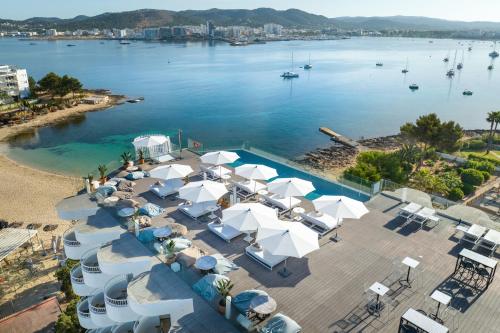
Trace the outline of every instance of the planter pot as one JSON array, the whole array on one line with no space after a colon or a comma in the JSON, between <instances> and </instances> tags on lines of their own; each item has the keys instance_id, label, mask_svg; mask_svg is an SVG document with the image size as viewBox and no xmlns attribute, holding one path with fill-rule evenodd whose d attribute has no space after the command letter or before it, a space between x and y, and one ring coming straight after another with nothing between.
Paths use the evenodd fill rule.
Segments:
<instances>
[{"instance_id":1,"label":"planter pot","mask_svg":"<svg viewBox=\"0 0 500 333\"><path fill-rule=\"evenodd\" d=\"M100 181L101 185L105 185L103 184L107 181L107 177L102 177L104 178L100 178Z\"/></svg>"},{"instance_id":2,"label":"planter pot","mask_svg":"<svg viewBox=\"0 0 500 333\"><path fill-rule=\"evenodd\" d=\"M171 264L175 262L176 261L176 257L175 255L170 257L167 256L166 259L166 264L170 265Z\"/></svg>"},{"instance_id":3,"label":"planter pot","mask_svg":"<svg viewBox=\"0 0 500 333\"><path fill-rule=\"evenodd\" d=\"M129 161L127 165L127 167L131 167L134 166L134 162L133 161Z\"/></svg>"},{"instance_id":4,"label":"planter pot","mask_svg":"<svg viewBox=\"0 0 500 333\"><path fill-rule=\"evenodd\" d=\"M218 308L219 313L223 314L224 316L226 308L225 301L224 299L224 304L222 304L221 305L222 299L220 303L219 301Z\"/></svg>"},{"instance_id":5,"label":"planter pot","mask_svg":"<svg viewBox=\"0 0 500 333\"><path fill-rule=\"evenodd\" d=\"M139 162L139 164L144 164L145 163L145 159L140 159Z\"/></svg>"}]
</instances>

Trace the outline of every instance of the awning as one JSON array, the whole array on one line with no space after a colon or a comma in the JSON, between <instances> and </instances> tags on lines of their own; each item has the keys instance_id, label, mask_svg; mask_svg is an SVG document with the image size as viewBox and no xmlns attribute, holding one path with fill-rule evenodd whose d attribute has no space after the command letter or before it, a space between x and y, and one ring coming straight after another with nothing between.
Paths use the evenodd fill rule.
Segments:
<instances>
[{"instance_id":1,"label":"awning","mask_svg":"<svg viewBox=\"0 0 500 333\"><path fill-rule=\"evenodd\" d=\"M0 230L0 261L2 260L24 244L37 234L37 230L33 230L14 228L5 228Z\"/></svg>"}]
</instances>

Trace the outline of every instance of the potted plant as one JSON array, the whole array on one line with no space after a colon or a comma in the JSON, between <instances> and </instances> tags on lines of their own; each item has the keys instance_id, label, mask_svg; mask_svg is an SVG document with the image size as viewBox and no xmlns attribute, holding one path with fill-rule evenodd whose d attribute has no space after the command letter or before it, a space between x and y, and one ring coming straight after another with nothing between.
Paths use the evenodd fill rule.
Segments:
<instances>
[{"instance_id":1,"label":"potted plant","mask_svg":"<svg viewBox=\"0 0 500 333\"><path fill-rule=\"evenodd\" d=\"M106 174L108 170L106 166L102 164L98 166L98 170L100 175L100 184L103 185L107 180Z\"/></svg>"},{"instance_id":2,"label":"potted plant","mask_svg":"<svg viewBox=\"0 0 500 333\"><path fill-rule=\"evenodd\" d=\"M219 309L218 309L221 314L225 314L226 304L226 297L230 295L230 292L234 286L229 279L223 279L216 282L216 288L221 298L219 301Z\"/></svg>"},{"instance_id":3,"label":"potted plant","mask_svg":"<svg viewBox=\"0 0 500 333\"><path fill-rule=\"evenodd\" d=\"M139 164L141 164L141 165L145 163L145 153L144 149L140 149L138 150Z\"/></svg>"},{"instance_id":4,"label":"potted plant","mask_svg":"<svg viewBox=\"0 0 500 333\"><path fill-rule=\"evenodd\" d=\"M130 152L123 152L120 156L123 164L123 168L126 169L127 167L131 166L131 162L133 166L132 156Z\"/></svg>"},{"instance_id":5,"label":"potted plant","mask_svg":"<svg viewBox=\"0 0 500 333\"><path fill-rule=\"evenodd\" d=\"M170 264L174 262L176 258L175 249L176 244L174 240L169 240L164 243L164 248L167 260L166 261L167 264Z\"/></svg>"},{"instance_id":6,"label":"potted plant","mask_svg":"<svg viewBox=\"0 0 500 333\"><path fill-rule=\"evenodd\" d=\"M92 193L94 190L93 182L94 178L95 177L91 174L88 174L87 179L89 183L89 188Z\"/></svg>"}]
</instances>

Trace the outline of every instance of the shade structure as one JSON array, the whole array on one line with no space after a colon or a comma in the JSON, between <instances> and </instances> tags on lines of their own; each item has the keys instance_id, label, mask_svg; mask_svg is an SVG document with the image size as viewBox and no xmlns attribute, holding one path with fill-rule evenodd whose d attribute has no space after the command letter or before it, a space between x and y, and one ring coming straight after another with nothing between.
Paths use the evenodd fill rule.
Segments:
<instances>
[{"instance_id":1,"label":"shade structure","mask_svg":"<svg viewBox=\"0 0 500 333\"><path fill-rule=\"evenodd\" d=\"M267 180L278 176L277 171L273 168L264 165L256 164L245 164L235 168L235 174L247 179L256 180Z\"/></svg>"},{"instance_id":2,"label":"shade structure","mask_svg":"<svg viewBox=\"0 0 500 333\"><path fill-rule=\"evenodd\" d=\"M300 258L315 250L319 249L318 234L301 223L286 222L282 221L272 228L259 228L257 234L256 241L265 249L269 252L274 255L288 256L293 257Z\"/></svg>"},{"instance_id":3,"label":"shade structure","mask_svg":"<svg viewBox=\"0 0 500 333\"><path fill-rule=\"evenodd\" d=\"M222 222L225 225L230 226L237 230L244 232L255 231L260 227L267 227L271 228L275 225L279 225L280 223L277 217L275 210L259 203L239 203L222 211Z\"/></svg>"},{"instance_id":4,"label":"shade structure","mask_svg":"<svg viewBox=\"0 0 500 333\"><path fill-rule=\"evenodd\" d=\"M179 196L181 199L188 200L193 202L198 203L217 200L227 193L227 189L224 184L212 181L207 180L203 181L192 182L187 184L179 189Z\"/></svg>"},{"instance_id":5,"label":"shade structure","mask_svg":"<svg viewBox=\"0 0 500 333\"><path fill-rule=\"evenodd\" d=\"M304 196L311 192L315 190L313 184L309 181L303 180L299 178L279 178L267 184L270 192L278 194L284 197L300 196Z\"/></svg>"},{"instance_id":6,"label":"shade structure","mask_svg":"<svg viewBox=\"0 0 500 333\"><path fill-rule=\"evenodd\" d=\"M66 220L79 220L84 219L90 216L95 215L99 208L96 201L92 201L88 195L83 194L63 199L57 204L56 208L59 218Z\"/></svg>"},{"instance_id":7,"label":"shade structure","mask_svg":"<svg viewBox=\"0 0 500 333\"><path fill-rule=\"evenodd\" d=\"M214 152L211 152L207 153L200 157L201 161L204 163L216 165L220 165L230 163L232 163L239 159L239 155L233 152L227 151L218 151Z\"/></svg>"},{"instance_id":8,"label":"shade structure","mask_svg":"<svg viewBox=\"0 0 500 333\"><path fill-rule=\"evenodd\" d=\"M187 176L193 172L193 170L190 166L186 165L176 164L166 165L160 166L155 168L150 171L150 177L155 178L167 180L172 179L176 179L183 178Z\"/></svg>"},{"instance_id":9,"label":"shade structure","mask_svg":"<svg viewBox=\"0 0 500 333\"><path fill-rule=\"evenodd\" d=\"M364 215L369 212L368 210L362 202L343 196L328 196L326 195L312 201L316 209L317 210L332 216L339 219L348 218L355 219L359 219Z\"/></svg>"},{"instance_id":10,"label":"shade structure","mask_svg":"<svg viewBox=\"0 0 500 333\"><path fill-rule=\"evenodd\" d=\"M161 135L152 135L148 136L142 136L135 138L133 142L132 143L136 149L146 148L150 148L156 146L165 144L168 140L169 139L165 136Z\"/></svg>"}]
</instances>

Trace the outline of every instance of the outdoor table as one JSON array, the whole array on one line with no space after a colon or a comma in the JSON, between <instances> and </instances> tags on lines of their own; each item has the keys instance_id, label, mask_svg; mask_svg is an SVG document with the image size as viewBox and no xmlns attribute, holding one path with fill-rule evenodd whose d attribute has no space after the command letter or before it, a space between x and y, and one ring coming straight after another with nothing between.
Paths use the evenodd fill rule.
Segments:
<instances>
[{"instance_id":1,"label":"outdoor table","mask_svg":"<svg viewBox=\"0 0 500 333\"><path fill-rule=\"evenodd\" d=\"M384 296L389 290L389 288L382 284L378 282L375 282L375 283L371 285L369 289L377 295L375 307L375 311L378 313L380 310L382 304L380 300L380 296Z\"/></svg>"},{"instance_id":2,"label":"outdoor table","mask_svg":"<svg viewBox=\"0 0 500 333\"><path fill-rule=\"evenodd\" d=\"M207 207L207 209L210 213L209 218L213 220L214 219L218 217L214 214L214 213L219 210L219 207L214 205Z\"/></svg>"},{"instance_id":3,"label":"outdoor table","mask_svg":"<svg viewBox=\"0 0 500 333\"><path fill-rule=\"evenodd\" d=\"M229 174L225 174L221 176L221 180L222 179L224 184L227 185L230 183L228 182L231 178L231 175Z\"/></svg>"},{"instance_id":4,"label":"outdoor table","mask_svg":"<svg viewBox=\"0 0 500 333\"><path fill-rule=\"evenodd\" d=\"M305 209L301 207L294 207L292 211L295 216L295 219L299 220L300 216L300 215L305 213Z\"/></svg>"},{"instance_id":5,"label":"outdoor table","mask_svg":"<svg viewBox=\"0 0 500 333\"><path fill-rule=\"evenodd\" d=\"M277 306L277 304L275 300L271 297L267 295L259 295L254 297L253 297L250 302L249 308L259 317L265 317L269 315L276 310Z\"/></svg>"},{"instance_id":6,"label":"outdoor table","mask_svg":"<svg viewBox=\"0 0 500 333\"><path fill-rule=\"evenodd\" d=\"M457 258L455 269L455 274L459 270L464 260L465 259L469 260L475 263L476 267L475 274L477 274L477 267L484 268L488 273L486 289L490 285L494 278L496 270L497 264L497 260L490 258L468 249L462 249Z\"/></svg>"},{"instance_id":7,"label":"outdoor table","mask_svg":"<svg viewBox=\"0 0 500 333\"><path fill-rule=\"evenodd\" d=\"M448 328L430 318L416 310L410 308L405 312L401 318L399 327L398 332L406 332L403 330L405 325L409 324L412 326L418 328L419 332L434 333L447 333L449 332Z\"/></svg>"},{"instance_id":8,"label":"outdoor table","mask_svg":"<svg viewBox=\"0 0 500 333\"><path fill-rule=\"evenodd\" d=\"M435 314L434 317L436 320L441 321L439 317L439 312L441 303L442 304L446 306L447 306L451 303L452 297L438 290L436 290L431 294L431 298L436 301L437 301L437 309Z\"/></svg>"},{"instance_id":9,"label":"outdoor table","mask_svg":"<svg viewBox=\"0 0 500 333\"><path fill-rule=\"evenodd\" d=\"M216 267L217 263L217 259L212 256L207 255L198 258L195 263L195 267L199 269L203 272L205 273L210 271Z\"/></svg>"},{"instance_id":10,"label":"outdoor table","mask_svg":"<svg viewBox=\"0 0 500 333\"><path fill-rule=\"evenodd\" d=\"M411 288L410 277L410 272L412 268L415 269L420 263L420 262L414 259L409 257L405 257L402 261L402 264L408 267L408 269L405 282L409 283L408 284L408 287Z\"/></svg>"},{"instance_id":11,"label":"outdoor table","mask_svg":"<svg viewBox=\"0 0 500 333\"><path fill-rule=\"evenodd\" d=\"M163 227L161 228L155 229L153 232L154 237L158 238L160 241L168 237L172 234L172 232L171 228L167 227Z\"/></svg>"},{"instance_id":12,"label":"outdoor table","mask_svg":"<svg viewBox=\"0 0 500 333\"><path fill-rule=\"evenodd\" d=\"M129 166L131 167L127 167L126 170L126 171L131 172L137 171L139 168L136 166Z\"/></svg>"}]
</instances>

